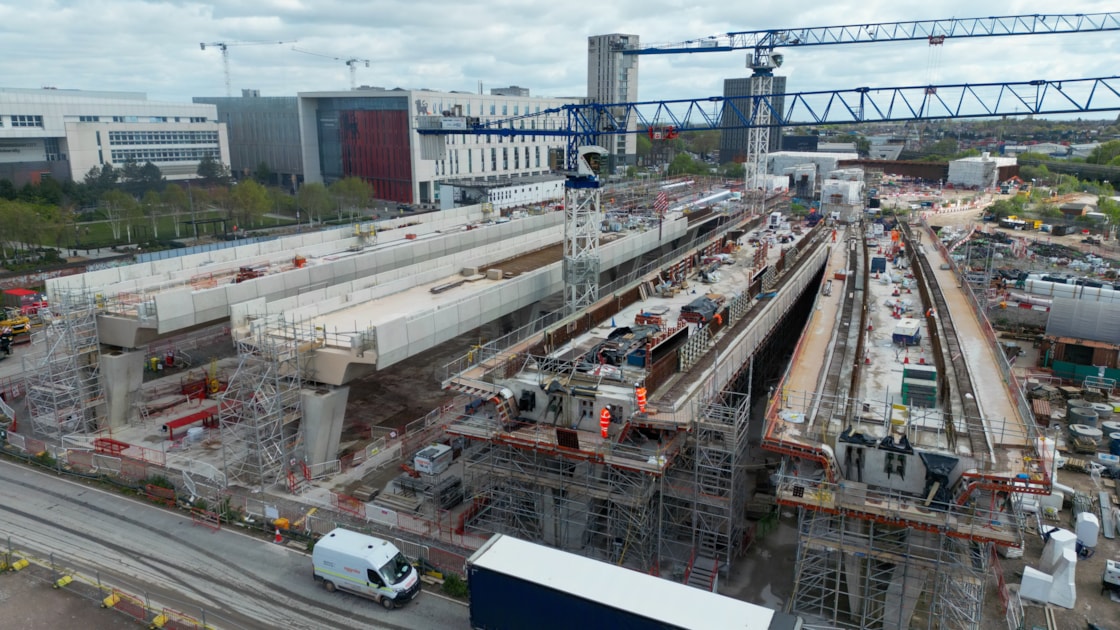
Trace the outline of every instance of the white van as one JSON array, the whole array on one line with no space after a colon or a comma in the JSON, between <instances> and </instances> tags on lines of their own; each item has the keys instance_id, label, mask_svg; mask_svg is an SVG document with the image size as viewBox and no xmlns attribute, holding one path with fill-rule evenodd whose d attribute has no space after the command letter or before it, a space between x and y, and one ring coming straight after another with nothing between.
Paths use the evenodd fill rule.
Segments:
<instances>
[{"instance_id":1,"label":"white van","mask_svg":"<svg viewBox=\"0 0 1120 630\"><path fill-rule=\"evenodd\" d=\"M392 609L403 605L417 596L421 590L419 576L416 570L399 550L392 544L384 540L352 531L336 528L316 542L312 555L315 581L322 581L327 591L334 592L337 588L375 599L387 609Z\"/></svg>"}]
</instances>

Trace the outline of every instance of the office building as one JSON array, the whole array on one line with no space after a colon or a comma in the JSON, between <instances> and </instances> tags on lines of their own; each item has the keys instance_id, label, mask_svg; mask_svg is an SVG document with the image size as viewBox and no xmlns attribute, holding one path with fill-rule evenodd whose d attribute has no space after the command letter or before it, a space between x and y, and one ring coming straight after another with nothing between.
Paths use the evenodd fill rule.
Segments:
<instances>
[{"instance_id":1,"label":"office building","mask_svg":"<svg viewBox=\"0 0 1120 630\"><path fill-rule=\"evenodd\" d=\"M721 133L719 160L721 163L746 161L749 128L723 129ZM751 78L733 78L724 80L723 97L745 117L751 117L752 99ZM768 152L775 152L780 150L782 146L781 126L775 125L770 127ZM784 94L786 87L786 76L773 76L773 94ZM771 98L770 102L778 111L770 113L772 121L784 113L784 97ZM729 119L730 114L726 114L722 126L732 126L740 124L738 118Z\"/></svg>"},{"instance_id":2,"label":"office building","mask_svg":"<svg viewBox=\"0 0 1120 630\"><path fill-rule=\"evenodd\" d=\"M259 90L242 90L242 97L194 97L193 102L214 105L217 109L217 119L227 126L229 138L230 169L237 178L251 177L263 164L271 174L269 184L291 189L298 188L304 179L300 139L297 100L295 96L261 97Z\"/></svg>"},{"instance_id":3,"label":"office building","mask_svg":"<svg viewBox=\"0 0 1120 630\"><path fill-rule=\"evenodd\" d=\"M638 35L608 34L588 37L588 62L587 101L607 104L612 103L629 103L638 101L638 55L623 55L622 50L639 47ZM601 136L599 142L610 154L609 166L612 170L636 164L637 154L636 121L631 118L628 122L627 134Z\"/></svg>"},{"instance_id":4,"label":"office building","mask_svg":"<svg viewBox=\"0 0 1120 630\"><path fill-rule=\"evenodd\" d=\"M421 120L426 125L448 127L439 123L444 118L464 129L468 118L486 121L522 116L577 103L578 99L536 98L422 90L395 89L301 93L297 96L302 147L303 172L307 182L330 183L349 176L358 176L371 184L376 198L440 208L440 183L460 179L516 182L518 178L549 173L548 150L566 147L564 136L531 134L532 129L559 129L567 122L562 114L545 114L517 121L518 129L530 132L523 135L455 134L422 137L416 130Z\"/></svg>"},{"instance_id":5,"label":"office building","mask_svg":"<svg viewBox=\"0 0 1120 630\"><path fill-rule=\"evenodd\" d=\"M65 180L82 180L92 168L110 164L118 168L131 160L141 164L151 161L169 181L195 178L200 161L207 157L229 164L229 151L225 124L219 123L214 105L149 101L144 93L38 89L0 88L0 179L7 179L18 185L39 181L44 176Z\"/></svg>"}]
</instances>

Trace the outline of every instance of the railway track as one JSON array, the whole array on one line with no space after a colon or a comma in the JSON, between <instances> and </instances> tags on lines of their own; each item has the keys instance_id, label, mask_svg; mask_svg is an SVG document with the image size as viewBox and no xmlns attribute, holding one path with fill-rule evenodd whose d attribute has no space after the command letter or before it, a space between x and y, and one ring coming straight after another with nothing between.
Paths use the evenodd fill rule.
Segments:
<instances>
[{"instance_id":1,"label":"railway track","mask_svg":"<svg viewBox=\"0 0 1120 630\"><path fill-rule=\"evenodd\" d=\"M820 393L820 401L813 418L814 426L824 426L835 416L846 417L848 411L846 401L858 383L858 376L860 360L863 314L865 310L866 293L864 289L866 278L866 247L861 239L848 239L846 268L850 274L848 280L833 287L833 291L841 291L840 321L841 329L837 331L826 374Z\"/></svg>"},{"instance_id":2,"label":"railway track","mask_svg":"<svg viewBox=\"0 0 1120 630\"><path fill-rule=\"evenodd\" d=\"M937 316L924 314L939 375L939 386L943 391L943 406L951 442L958 439L957 424L953 420L952 408L959 408L967 421L963 423L974 454L987 453L989 449L987 437L980 421L981 414L964 354L961 340L955 329L944 292L934 279L933 269L927 257L917 254L917 247L909 225L901 224L906 246L911 255L912 267L924 305L933 307ZM949 379L948 368L952 370L953 379ZM944 404L951 401L960 406Z\"/></svg>"}]
</instances>

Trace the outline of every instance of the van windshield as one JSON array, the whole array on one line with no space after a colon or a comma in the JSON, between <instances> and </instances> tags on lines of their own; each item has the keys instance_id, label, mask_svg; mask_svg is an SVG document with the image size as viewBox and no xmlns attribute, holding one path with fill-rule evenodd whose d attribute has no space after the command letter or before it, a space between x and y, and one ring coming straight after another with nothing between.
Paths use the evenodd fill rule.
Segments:
<instances>
[{"instance_id":1,"label":"van windshield","mask_svg":"<svg viewBox=\"0 0 1120 630\"><path fill-rule=\"evenodd\" d=\"M411 565L405 557L400 552L381 567L380 572L390 583L395 585L399 583L408 576L411 569Z\"/></svg>"}]
</instances>

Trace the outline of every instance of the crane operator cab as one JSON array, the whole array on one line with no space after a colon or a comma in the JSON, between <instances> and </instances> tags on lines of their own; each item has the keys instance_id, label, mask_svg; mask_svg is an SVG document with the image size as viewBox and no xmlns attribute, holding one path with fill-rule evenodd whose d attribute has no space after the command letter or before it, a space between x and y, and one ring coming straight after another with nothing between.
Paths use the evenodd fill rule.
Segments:
<instances>
[{"instance_id":1,"label":"crane operator cab","mask_svg":"<svg viewBox=\"0 0 1120 630\"><path fill-rule=\"evenodd\" d=\"M577 175L582 178L597 179L601 173L604 159L608 154L607 150L602 147L593 145L579 147L578 151L577 170Z\"/></svg>"}]
</instances>

